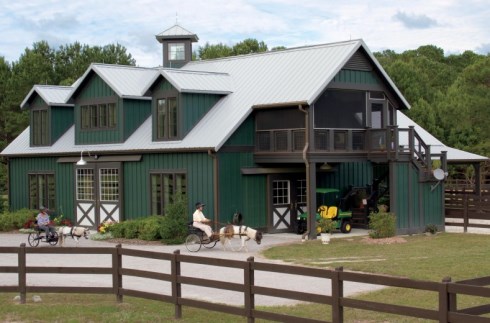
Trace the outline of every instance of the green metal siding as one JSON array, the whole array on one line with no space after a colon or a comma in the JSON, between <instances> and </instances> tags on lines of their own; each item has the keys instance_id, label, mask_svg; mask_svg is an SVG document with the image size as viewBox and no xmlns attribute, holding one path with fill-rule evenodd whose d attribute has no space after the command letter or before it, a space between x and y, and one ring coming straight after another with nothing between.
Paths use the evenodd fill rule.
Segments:
<instances>
[{"instance_id":1,"label":"green metal siding","mask_svg":"<svg viewBox=\"0 0 490 323\"><path fill-rule=\"evenodd\" d=\"M131 136L136 129L151 115L151 101L141 100L135 100L123 99L123 110L124 115L123 119L124 121L124 140Z\"/></svg>"},{"instance_id":2,"label":"green metal siding","mask_svg":"<svg viewBox=\"0 0 490 323\"><path fill-rule=\"evenodd\" d=\"M9 190L10 198L9 202L11 210L17 210L29 207L29 191L28 174L32 172L50 172L55 174L56 196L56 213L63 211L64 215L73 221L74 208L73 199L74 194L73 169L73 164L69 163L56 163L57 157L46 157L42 158L9 158L9 182L10 186Z\"/></svg>"},{"instance_id":3,"label":"green metal siding","mask_svg":"<svg viewBox=\"0 0 490 323\"><path fill-rule=\"evenodd\" d=\"M76 130L75 139L76 144L84 144L115 143L122 142L123 138L122 134L123 124L123 100L117 97L117 95L97 74L92 74L92 76L87 80L85 85L78 91L78 95L76 96L75 115ZM117 124L114 129L102 130L97 129L91 130L81 130L81 121L80 102L89 101L93 101L108 98L116 98Z\"/></svg>"},{"instance_id":4,"label":"green metal siding","mask_svg":"<svg viewBox=\"0 0 490 323\"><path fill-rule=\"evenodd\" d=\"M183 136L189 132L210 109L219 101L221 97L220 95L208 94L182 93L180 96L180 106L182 119L181 123L182 127Z\"/></svg>"},{"instance_id":5,"label":"green metal siding","mask_svg":"<svg viewBox=\"0 0 490 323\"><path fill-rule=\"evenodd\" d=\"M51 142L52 144L58 140L74 123L74 109L71 107L63 107L51 106Z\"/></svg>"},{"instance_id":6,"label":"green metal siding","mask_svg":"<svg viewBox=\"0 0 490 323\"><path fill-rule=\"evenodd\" d=\"M242 175L240 171L241 167L251 167L255 166L252 153L219 153L219 181L220 223L231 223L235 212L243 213L244 224L253 227L266 227L267 223L267 177L264 175Z\"/></svg>"},{"instance_id":7,"label":"green metal siding","mask_svg":"<svg viewBox=\"0 0 490 323\"><path fill-rule=\"evenodd\" d=\"M325 173L319 173L317 181L317 187L326 187L337 188L341 190L346 190L349 185L357 187L364 187L368 184L371 184L373 179L373 167L370 161L366 161L364 162L354 162L342 163L336 166L336 171Z\"/></svg>"},{"instance_id":8,"label":"green metal siding","mask_svg":"<svg viewBox=\"0 0 490 323\"><path fill-rule=\"evenodd\" d=\"M80 89L76 92L78 93L76 97L77 100L88 100L96 98L100 98L113 97L117 96L117 95L106 82L102 79L96 74L92 72L92 75L85 81L85 85Z\"/></svg>"},{"instance_id":9,"label":"green metal siding","mask_svg":"<svg viewBox=\"0 0 490 323\"><path fill-rule=\"evenodd\" d=\"M436 184L433 182L419 182L419 171L412 163L393 163L395 178L390 185L394 185L392 191L394 195L390 199L395 202L395 208L391 211L395 213L397 220L397 229L404 233L417 232L421 232L429 224L443 225L444 223L442 186L439 186L431 192L431 186Z\"/></svg>"},{"instance_id":10,"label":"green metal siding","mask_svg":"<svg viewBox=\"0 0 490 323\"><path fill-rule=\"evenodd\" d=\"M206 205L205 215L211 219L215 212L215 208L213 200L213 158L206 153L169 153L167 154L144 154L140 162L126 162L123 167L124 207L125 220L134 219L143 216L150 215L150 170L169 171L185 171L187 180L187 194L189 205L189 220L194 210L194 203L198 201L203 201Z\"/></svg>"},{"instance_id":11,"label":"green metal siding","mask_svg":"<svg viewBox=\"0 0 490 323\"><path fill-rule=\"evenodd\" d=\"M380 83L374 72L370 71L366 71L350 70L343 69L336 74L335 78L334 76L333 82L345 83L358 84L380 84Z\"/></svg>"},{"instance_id":12,"label":"green metal siding","mask_svg":"<svg viewBox=\"0 0 490 323\"><path fill-rule=\"evenodd\" d=\"M242 146L244 145L249 146L253 146L255 143L255 122L253 117L249 116L232 135L227 141L224 146L226 147L231 146Z\"/></svg>"}]
</instances>

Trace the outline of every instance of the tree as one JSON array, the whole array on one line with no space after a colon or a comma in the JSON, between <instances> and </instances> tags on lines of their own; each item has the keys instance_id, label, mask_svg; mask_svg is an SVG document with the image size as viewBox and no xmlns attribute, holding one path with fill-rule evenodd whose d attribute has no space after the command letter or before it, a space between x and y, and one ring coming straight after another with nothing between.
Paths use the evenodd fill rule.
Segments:
<instances>
[{"instance_id":1,"label":"tree","mask_svg":"<svg viewBox=\"0 0 490 323\"><path fill-rule=\"evenodd\" d=\"M254 53L264 52L268 50L267 46L263 41L259 42L255 39L248 38L241 42L240 42L233 46L233 54L236 55L240 55Z\"/></svg>"},{"instance_id":2,"label":"tree","mask_svg":"<svg viewBox=\"0 0 490 323\"><path fill-rule=\"evenodd\" d=\"M248 54L253 53L263 52L267 51L267 45L263 41L259 42L255 39L248 38L236 44L232 47L222 43L219 43L215 45L211 45L207 42L205 45L198 48L197 55L199 59L211 59L225 57Z\"/></svg>"},{"instance_id":3,"label":"tree","mask_svg":"<svg viewBox=\"0 0 490 323\"><path fill-rule=\"evenodd\" d=\"M199 59L211 59L232 56L233 54L233 49L226 45L222 43L221 43L214 45L210 45L207 41L204 46L198 48L198 55Z\"/></svg>"}]
</instances>

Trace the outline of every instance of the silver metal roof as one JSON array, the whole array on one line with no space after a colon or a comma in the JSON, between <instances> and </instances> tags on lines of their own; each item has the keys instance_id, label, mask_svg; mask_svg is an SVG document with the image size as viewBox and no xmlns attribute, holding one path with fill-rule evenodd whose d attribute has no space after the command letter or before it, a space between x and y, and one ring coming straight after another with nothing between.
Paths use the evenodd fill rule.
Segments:
<instances>
[{"instance_id":1,"label":"silver metal roof","mask_svg":"<svg viewBox=\"0 0 490 323\"><path fill-rule=\"evenodd\" d=\"M425 144L430 145L430 151L435 154L439 154L443 151L447 151L447 160L454 163L459 161L464 162L476 161L476 162L488 160L487 157L471 153L447 146L403 113L401 111L397 111L397 123L399 128L406 129L410 126L414 126L414 129L424 142ZM401 132L400 135L399 141L401 145L408 146L408 134Z\"/></svg>"},{"instance_id":2,"label":"silver metal roof","mask_svg":"<svg viewBox=\"0 0 490 323\"><path fill-rule=\"evenodd\" d=\"M180 25L177 24L167 29L156 35L156 37L160 42L163 38L167 39L177 38L192 38L190 39L194 42L198 42L198 38L197 35L180 26Z\"/></svg>"},{"instance_id":3,"label":"silver metal roof","mask_svg":"<svg viewBox=\"0 0 490 323\"><path fill-rule=\"evenodd\" d=\"M167 80L180 92L185 93L202 93L225 94L233 93L233 81L229 74L223 73L200 72L176 69L161 69L160 71L162 76Z\"/></svg>"},{"instance_id":4,"label":"silver metal roof","mask_svg":"<svg viewBox=\"0 0 490 323\"><path fill-rule=\"evenodd\" d=\"M145 68L123 65L95 64L96 63L90 65L90 66L73 88L72 93L76 92L83 82L91 72L95 72L100 77L122 98L144 98L143 96L151 81L159 74L158 69L152 68Z\"/></svg>"},{"instance_id":5,"label":"silver metal roof","mask_svg":"<svg viewBox=\"0 0 490 323\"><path fill-rule=\"evenodd\" d=\"M218 150L250 114L254 106L284 104L312 104L356 51L362 47L372 59L402 102L409 108L409 105L391 80L381 67L361 39L343 42L298 48L211 60L190 62L180 69L154 69L114 65L92 64L82 78L74 85L72 93L76 90L91 71L97 73L119 96L140 98L161 74L181 92L201 92L226 94L215 105L182 140L167 142L152 142L151 133L151 118L147 119L125 142L120 144L88 145L74 145L74 127L70 128L52 147L29 147L29 129L23 132L3 151L1 155L64 153L78 152L83 149L93 151L165 150L208 149ZM437 142L448 150L448 157L453 158L448 148L439 141ZM409 127L402 124L404 118L399 118L400 127ZM487 159L484 157L472 154L474 158ZM455 158L460 158L458 152L454 149ZM419 126L416 130L420 133L424 130ZM427 142L435 147L436 143Z\"/></svg>"},{"instance_id":6,"label":"silver metal roof","mask_svg":"<svg viewBox=\"0 0 490 323\"><path fill-rule=\"evenodd\" d=\"M73 104L68 104L67 102L69 98L71 92L73 88L70 86L63 86L41 85L35 85L28 94L25 98L20 105L21 108L25 108L27 103L30 99L33 94L36 93L49 105L62 106L73 106Z\"/></svg>"}]
</instances>

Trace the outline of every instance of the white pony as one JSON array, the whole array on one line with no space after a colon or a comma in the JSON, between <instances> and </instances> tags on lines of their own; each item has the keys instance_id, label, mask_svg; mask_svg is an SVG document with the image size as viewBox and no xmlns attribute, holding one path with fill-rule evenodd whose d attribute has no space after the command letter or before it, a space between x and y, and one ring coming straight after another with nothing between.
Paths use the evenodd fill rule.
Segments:
<instances>
[{"instance_id":1,"label":"white pony","mask_svg":"<svg viewBox=\"0 0 490 323\"><path fill-rule=\"evenodd\" d=\"M76 245L78 246L79 240L81 237L85 237L87 240L89 237L90 231L88 228L77 226L71 227L67 226L63 226L58 229L58 237L60 244L60 246L63 246L66 236L70 236L76 241Z\"/></svg>"},{"instance_id":2,"label":"white pony","mask_svg":"<svg viewBox=\"0 0 490 323\"><path fill-rule=\"evenodd\" d=\"M245 243L249 240L255 240L257 244L261 244L262 236L262 232L246 226L242 225L231 225L231 224L221 228L219 232L220 239L221 245L222 243L223 250L226 250L226 245L228 245L232 251L239 251L243 249L248 253L248 249ZM241 241L241 245L239 249L234 250L231 244L231 239L234 237L238 237Z\"/></svg>"}]
</instances>

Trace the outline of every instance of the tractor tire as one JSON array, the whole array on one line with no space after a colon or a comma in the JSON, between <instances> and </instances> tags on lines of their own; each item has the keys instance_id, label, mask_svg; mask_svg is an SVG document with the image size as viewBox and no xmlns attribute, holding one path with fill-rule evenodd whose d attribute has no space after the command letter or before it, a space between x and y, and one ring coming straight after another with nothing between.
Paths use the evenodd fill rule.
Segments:
<instances>
[{"instance_id":1,"label":"tractor tire","mask_svg":"<svg viewBox=\"0 0 490 323\"><path fill-rule=\"evenodd\" d=\"M352 228L350 221L344 221L341 226L341 232L344 233L350 233Z\"/></svg>"}]
</instances>

